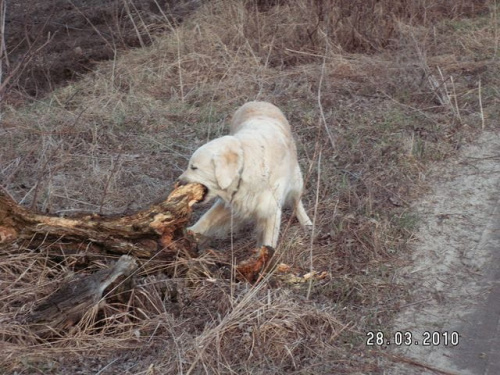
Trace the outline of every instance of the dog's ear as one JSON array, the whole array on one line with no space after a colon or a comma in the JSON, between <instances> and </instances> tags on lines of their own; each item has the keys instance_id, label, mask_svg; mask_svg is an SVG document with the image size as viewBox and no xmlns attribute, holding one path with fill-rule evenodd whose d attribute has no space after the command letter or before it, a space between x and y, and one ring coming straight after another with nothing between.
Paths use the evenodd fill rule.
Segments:
<instances>
[{"instance_id":1,"label":"dog's ear","mask_svg":"<svg viewBox=\"0 0 500 375\"><path fill-rule=\"evenodd\" d=\"M221 190L225 190L239 177L243 164L243 152L239 141L233 137L228 136L223 149L222 149L214 155L213 160L215 168L215 176L218 184Z\"/></svg>"}]
</instances>

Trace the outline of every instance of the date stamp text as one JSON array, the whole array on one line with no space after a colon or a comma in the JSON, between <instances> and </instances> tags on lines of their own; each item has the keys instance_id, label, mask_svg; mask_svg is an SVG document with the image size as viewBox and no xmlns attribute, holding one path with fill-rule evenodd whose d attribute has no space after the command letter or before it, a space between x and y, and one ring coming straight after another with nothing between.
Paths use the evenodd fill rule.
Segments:
<instances>
[{"instance_id":1,"label":"date stamp text","mask_svg":"<svg viewBox=\"0 0 500 375\"><path fill-rule=\"evenodd\" d=\"M425 331L420 334L416 334L409 331L397 331L389 335L381 331L368 331L366 334L366 345L369 346L410 346L415 345L431 347L436 346L448 346L453 347L459 345L460 336L458 332L454 331L449 332L447 331L439 332L441 331Z\"/></svg>"}]
</instances>

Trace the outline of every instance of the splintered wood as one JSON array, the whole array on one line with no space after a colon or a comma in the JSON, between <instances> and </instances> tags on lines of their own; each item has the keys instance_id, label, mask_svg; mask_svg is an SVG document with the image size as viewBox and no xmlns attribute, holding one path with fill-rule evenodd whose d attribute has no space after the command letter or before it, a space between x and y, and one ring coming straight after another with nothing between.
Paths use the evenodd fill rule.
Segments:
<instances>
[{"instance_id":1,"label":"splintered wood","mask_svg":"<svg viewBox=\"0 0 500 375\"><path fill-rule=\"evenodd\" d=\"M237 272L237 277L246 281L251 282L255 282L264 276L264 273L272 268L271 260L274 254L274 249L268 246L264 246L254 252L256 253L251 257L239 263L236 268Z\"/></svg>"}]
</instances>

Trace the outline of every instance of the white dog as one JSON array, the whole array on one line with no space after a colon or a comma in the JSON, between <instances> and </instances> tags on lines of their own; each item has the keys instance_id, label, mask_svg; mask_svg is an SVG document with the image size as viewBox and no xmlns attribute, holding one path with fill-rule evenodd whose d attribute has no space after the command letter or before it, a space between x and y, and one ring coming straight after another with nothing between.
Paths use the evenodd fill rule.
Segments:
<instances>
[{"instance_id":1,"label":"white dog","mask_svg":"<svg viewBox=\"0 0 500 375\"><path fill-rule=\"evenodd\" d=\"M259 236L259 245L277 246L281 219L282 208L287 204L292 206L301 225L305 227L312 225L301 200L303 185L302 175L298 164L296 148L287 119L277 107L267 102L249 102L238 109L232 118L229 135L212 140L195 151L190 160L188 168L179 178L180 183L200 183L208 189L204 201L218 196L216 203L189 229L195 233L210 237L227 235L233 224L249 219L255 220Z\"/></svg>"}]
</instances>

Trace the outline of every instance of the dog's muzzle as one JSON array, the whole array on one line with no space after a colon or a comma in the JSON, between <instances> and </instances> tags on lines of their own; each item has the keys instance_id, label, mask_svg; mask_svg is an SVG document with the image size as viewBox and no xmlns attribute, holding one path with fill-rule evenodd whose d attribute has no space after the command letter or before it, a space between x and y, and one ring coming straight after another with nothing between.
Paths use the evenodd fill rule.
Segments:
<instances>
[{"instance_id":1,"label":"dog's muzzle","mask_svg":"<svg viewBox=\"0 0 500 375\"><path fill-rule=\"evenodd\" d=\"M184 179L180 178L176 180L175 187L183 186L188 184L189 182Z\"/></svg>"}]
</instances>

